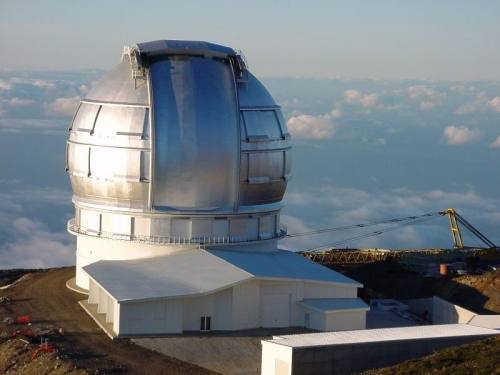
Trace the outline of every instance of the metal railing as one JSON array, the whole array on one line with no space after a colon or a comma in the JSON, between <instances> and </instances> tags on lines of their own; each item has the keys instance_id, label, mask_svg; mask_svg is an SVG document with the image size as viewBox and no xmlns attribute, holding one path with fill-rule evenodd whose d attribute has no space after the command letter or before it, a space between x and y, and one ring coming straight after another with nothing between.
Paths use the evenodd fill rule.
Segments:
<instances>
[{"instance_id":1,"label":"metal railing","mask_svg":"<svg viewBox=\"0 0 500 375\"><path fill-rule=\"evenodd\" d=\"M198 246L215 244L219 245L244 243L283 238L286 234L286 227L281 226L278 233L274 236L264 238L260 235L256 238L250 238L238 236L212 236L192 237L168 236L152 236L132 234L124 234L95 230L82 227L76 224L74 219L70 219L67 224L67 228L70 233L76 234L80 234L116 240L135 241L148 244L167 245L200 245Z\"/></svg>"}]
</instances>

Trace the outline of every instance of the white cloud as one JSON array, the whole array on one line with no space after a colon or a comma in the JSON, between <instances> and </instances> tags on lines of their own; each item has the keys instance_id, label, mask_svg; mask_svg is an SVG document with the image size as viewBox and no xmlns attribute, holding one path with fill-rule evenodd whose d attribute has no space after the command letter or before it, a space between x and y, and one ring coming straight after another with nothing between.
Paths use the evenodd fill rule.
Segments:
<instances>
[{"instance_id":1,"label":"white cloud","mask_svg":"<svg viewBox=\"0 0 500 375\"><path fill-rule=\"evenodd\" d=\"M497 96L488 102L488 104L489 108L496 112L499 112L500 114L500 96Z\"/></svg>"},{"instance_id":2,"label":"white cloud","mask_svg":"<svg viewBox=\"0 0 500 375\"><path fill-rule=\"evenodd\" d=\"M433 109L436 105L434 102L430 101L423 101L421 102L420 103L420 108L424 110L428 110Z\"/></svg>"},{"instance_id":3,"label":"white cloud","mask_svg":"<svg viewBox=\"0 0 500 375\"><path fill-rule=\"evenodd\" d=\"M12 87L12 86L9 82L0 79L0 91L6 91L11 89Z\"/></svg>"},{"instance_id":4,"label":"white cloud","mask_svg":"<svg viewBox=\"0 0 500 375\"><path fill-rule=\"evenodd\" d=\"M80 98L79 96L72 96L74 97L62 98L57 98L52 102L45 105L45 109L47 114L56 116L67 117L71 117L75 112L77 108Z\"/></svg>"},{"instance_id":5,"label":"white cloud","mask_svg":"<svg viewBox=\"0 0 500 375\"><path fill-rule=\"evenodd\" d=\"M300 115L291 117L287 122L287 126L293 137L300 139L312 139L317 140L330 139L335 135L336 127L332 120L331 116L327 114L327 115L318 116L306 115Z\"/></svg>"},{"instance_id":6,"label":"white cloud","mask_svg":"<svg viewBox=\"0 0 500 375\"><path fill-rule=\"evenodd\" d=\"M490 143L489 147L492 148L500 148L500 136L496 136L498 137L491 143Z\"/></svg>"},{"instance_id":7,"label":"white cloud","mask_svg":"<svg viewBox=\"0 0 500 375\"><path fill-rule=\"evenodd\" d=\"M71 195L69 191L59 189L35 187L26 188L23 183L15 180L8 180L2 179L0 183L0 268L15 268L22 267L27 268L50 267L74 264L74 238L66 233L64 223L57 215L57 223L52 230L37 214L53 210L60 213L67 210L69 215L71 204Z\"/></svg>"},{"instance_id":8,"label":"white cloud","mask_svg":"<svg viewBox=\"0 0 500 375\"><path fill-rule=\"evenodd\" d=\"M330 116L335 119L338 118L342 117L343 114L341 109L337 107L338 108L334 108L330 113Z\"/></svg>"},{"instance_id":9,"label":"white cloud","mask_svg":"<svg viewBox=\"0 0 500 375\"><path fill-rule=\"evenodd\" d=\"M492 110L492 111L500 113L500 96L497 96L491 99L490 100L485 92L480 92L475 95L473 102L467 103L460 106L454 113L461 115L473 113L478 112L484 112L488 110Z\"/></svg>"},{"instance_id":10,"label":"white cloud","mask_svg":"<svg viewBox=\"0 0 500 375\"><path fill-rule=\"evenodd\" d=\"M285 213L282 217L282 222L288 226L288 233L294 233L308 231L314 229L337 227L365 223L387 219L440 211L448 207L454 207L469 221L487 235L492 236L497 234L496 228L500 225L500 198L483 197L473 191L459 192L439 190L419 191L404 188L373 192L357 189L329 186L320 188L291 192L286 199ZM282 240L283 245L291 249L302 250L339 242L344 246L412 248L435 246L451 247L447 219L439 216L415 226L402 227L379 236L358 240L343 241L359 235L394 225L361 228L345 231L332 232L316 236L306 236ZM470 237L466 237L466 242L472 245ZM494 243L496 238L490 238Z\"/></svg>"},{"instance_id":11,"label":"white cloud","mask_svg":"<svg viewBox=\"0 0 500 375\"><path fill-rule=\"evenodd\" d=\"M4 118L0 120L0 132L10 132L12 133L24 131L39 131L45 133L51 133L63 131L66 131L68 127L68 123L66 120L58 119L14 119Z\"/></svg>"},{"instance_id":12,"label":"white cloud","mask_svg":"<svg viewBox=\"0 0 500 375\"><path fill-rule=\"evenodd\" d=\"M26 107L31 105L35 102L33 100L20 98L18 97L13 97L9 99L4 102L8 105L8 106L17 108L18 107Z\"/></svg>"},{"instance_id":13,"label":"white cloud","mask_svg":"<svg viewBox=\"0 0 500 375\"><path fill-rule=\"evenodd\" d=\"M373 93L369 94L365 94L359 90L352 89L344 91L344 97L347 103L354 105L359 105L365 108L376 107L378 99L378 95Z\"/></svg>"},{"instance_id":14,"label":"white cloud","mask_svg":"<svg viewBox=\"0 0 500 375\"><path fill-rule=\"evenodd\" d=\"M14 77L10 79L10 83L12 84L31 85L35 87L46 89L49 88L54 88L56 87L56 83L54 81L42 79L37 79L21 77Z\"/></svg>"},{"instance_id":15,"label":"white cloud","mask_svg":"<svg viewBox=\"0 0 500 375\"><path fill-rule=\"evenodd\" d=\"M423 97L434 97L436 94L434 90L426 85L416 85L412 86L409 86L407 90L410 98L417 99Z\"/></svg>"},{"instance_id":16,"label":"white cloud","mask_svg":"<svg viewBox=\"0 0 500 375\"><path fill-rule=\"evenodd\" d=\"M477 141L481 137L481 133L476 130L472 130L464 126L457 127L455 126L449 126L444 129L444 134L449 145L461 145Z\"/></svg>"},{"instance_id":17,"label":"white cloud","mask_svg":"<svg viewBox=\"0 0 500 375\"><path fill-rule=\"evenodd\" d=\"M14 239L5 243L0 245L0 264L2 264L2 268L44 268L65 265L69 265L74 263L74 245L72 240L65 232L52 232L42 222L23 217L15 219L12 224Z\"/></svg>"},{"instance_id":18,"label":"white cloud","mask_svg":"<svg viewBox=\"0 0 500 375\"><path fill-rule=\"evenodd\" d=\"M434 109L437 105L441 104L442 100L446 97L446 93L437 91L431 87L427 85L414 85L407 88L407 91L409 98L419 101L419 108L422 110L429 110Z\"/></svg>"}]
</instances>

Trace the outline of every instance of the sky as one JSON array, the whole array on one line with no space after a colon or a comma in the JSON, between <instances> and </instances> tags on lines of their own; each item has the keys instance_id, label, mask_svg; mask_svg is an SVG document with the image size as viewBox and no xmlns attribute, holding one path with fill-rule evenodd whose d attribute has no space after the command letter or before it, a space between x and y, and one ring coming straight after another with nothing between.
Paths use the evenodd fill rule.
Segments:
<instances>
[{"instance_id":1,"label":"sky","mask_svg":"<svg viewBox=\"0 0 500 375\"><path fill-rule=\"evenodd\" d=\"M500 35L500 2L483 0L363 1L258 1L103 1L87 0L59 1L18 0L0 2L0 49L2 53L1 69L71 70L76 69L108 69L118 61L117 52L125 45L156 39L183 39L206 40L229 45L244 51L254 72L260 76L333 77L392 79L473 80L500 80L500 50L497 46Z\"/></svg>"},{"instance_id":2,"label":"sky","mask_svg":"<svg viewBox=\"0 0 500 375\"><path fill-rule=\"evenodd\" d=\"M269 2L184 2L174 5L161 2L58 2L0 1L0 244L0 268L57 266L74 263L75 239L66 232L66 223L73 213L70 184L64 168L66 133L78 102L119 59L124 44L163 38L198 39L221 43L243 50L251 68L281 105L293 139L292 162L293 177L288 186L282 218L290 233L425 213L453 207L492 240L500 244L500 73L500 50L493 44L499 37L498 2L425 1ZM333 243L354 247L410 248L452 246L446 218L440 217L416 226L408 226L381 236L354 241L350 239L361 232L349 232L281 241L283 248L301 250ZM472 237L465 235L466 245L480 245Z\"/></svg>"}]
</instances>

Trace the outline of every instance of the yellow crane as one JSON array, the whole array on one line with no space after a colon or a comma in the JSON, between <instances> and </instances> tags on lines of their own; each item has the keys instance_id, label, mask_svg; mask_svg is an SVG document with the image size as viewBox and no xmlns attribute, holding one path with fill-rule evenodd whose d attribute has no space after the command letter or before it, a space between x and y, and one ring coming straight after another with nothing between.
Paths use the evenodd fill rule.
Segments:
<instances>
[{"instance_id":1,"label":"yellow crane","mask_svg":"<svg viewBox=\"0 0 500 375\"><path fill-rule=\"evenodd\" d=\"M449 219L450 226L453 244L453 247L457 249L462 249L465 247L459 225L457 224L461 224L474 235L485 244L489 248L496 248L496 245L485 236L464 218L456 212L456 210L452 208L449 208L444 211L439 212L442 216L447 215Z\"/></svg>"}]
</instances>

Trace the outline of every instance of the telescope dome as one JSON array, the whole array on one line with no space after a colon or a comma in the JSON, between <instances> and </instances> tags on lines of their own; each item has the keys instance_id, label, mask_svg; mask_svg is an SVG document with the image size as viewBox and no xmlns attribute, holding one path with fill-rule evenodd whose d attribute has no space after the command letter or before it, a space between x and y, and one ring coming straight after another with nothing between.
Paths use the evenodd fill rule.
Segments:
<instances>
[{"instance_id":1,"label":"telescope dome","mask_svg":"<svg viewBox=\"0 0 500 375\"><path fill-rule=\"evenodd\" d=\"M290 137L280 108L266 89L248 70L242 55L230 48L206 42L161 40L125 47L121 62L98 82L81 102L70 127L67 149L67 168L74 194L75 218L69 225L71 232L115 237L124 233L128 239L158 236L169 240L214 237L251 240L280 237L279 212L290 173ZM267 228L260 233L260 226Z\"/></svg>"}]
</instances>

